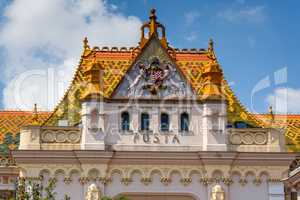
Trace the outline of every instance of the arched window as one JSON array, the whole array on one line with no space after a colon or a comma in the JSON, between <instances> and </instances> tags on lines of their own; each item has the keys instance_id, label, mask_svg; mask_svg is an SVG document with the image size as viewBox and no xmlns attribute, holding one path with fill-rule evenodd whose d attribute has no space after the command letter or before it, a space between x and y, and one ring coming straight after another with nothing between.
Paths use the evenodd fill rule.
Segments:
<instances>
[{"instance_id":1,"label":"arched window","mask_svg":"<svg viewBox=\"0 0 300 200\"><path fill-rule=\"evenodd\" d=\"M163 113L161 114L160 125L160 130L163 131L169 131L169 115L165 113Z\"/></svg>"},{"instance_id":2,"label":"arched window","mask_svg":"<svg viewBox=\"0 0 300 200\"><path fill-rule=\"evenodd\" d=\"M149 122L150 118L149 120L149 114L145 113L142 113L141 116L141 129L142 131L149 130L150 120Z\"/></svg>"},{"instance_id":3,"label":"arched window","mask_svg":"<svg viewBox=\"0 0 300 200\"><path fill-rule=\"evenodd\" d=\"M122 131L129 131L130 127L130 117L128 112L126 111L124 112L122 112L121 117L121 127Z\"/></svg>"},{"instance_id":4,"label":"arched window","mask_svg":"<svg viewBox=\"0 0 300 200\"><path fill-rule=\"evenodd\" d=\"M185 112L181 114L180 117L180 130L183 131L189 131L189 115Z\"/></svg>"}]
</instances>

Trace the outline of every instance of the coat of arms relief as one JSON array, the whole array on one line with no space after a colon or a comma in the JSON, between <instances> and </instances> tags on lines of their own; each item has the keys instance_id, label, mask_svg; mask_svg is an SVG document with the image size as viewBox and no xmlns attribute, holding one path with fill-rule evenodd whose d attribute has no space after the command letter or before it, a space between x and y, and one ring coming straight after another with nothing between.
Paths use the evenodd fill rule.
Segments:
<instances>
[{"instance_id":1,"label":"coat of arms relief","mask_svg":"<svg viewBox=\"0 0 300 200\"><path fill-rule=\"evenodd\" d=\"M184 93L183 87L179 83L171 82L169 78L174 74L174 70L172 70L172 68L171 63L162 63L159 59L158 57L152 57L148 63L138 63L137 65L139 70L139 74L138 75L129 86L128 88L130 96L131 95L140 95L144 92L142 91L136 91L138 87L137 88L138 84L141 84L139 90L146 90L152 95L159 95L160 92L169 88L174 90L174 92L179 92Z\"/></svg>"},{"instance_id":2,"label":"coat of arms relief","mask_svg":"<svg viewBox=\"0 0 300 200\"><path fill-rule=\"evenodd\" d=\"M144 50L139 58L132 67L125 75L123 80L121 84L118 88L115 96L123 97L136 98L178 98L185 97L194 96L191 88L186 82L182 76L177 69L175 65L161 46L159 42L154 39L150 43Z\"/></svg>"}]
</instances>

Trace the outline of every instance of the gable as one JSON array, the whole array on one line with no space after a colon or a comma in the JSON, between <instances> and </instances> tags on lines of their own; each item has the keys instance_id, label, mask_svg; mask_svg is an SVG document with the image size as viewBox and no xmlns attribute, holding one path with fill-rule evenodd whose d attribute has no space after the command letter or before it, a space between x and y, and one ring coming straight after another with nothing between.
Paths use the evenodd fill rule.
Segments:
<instances>
[{"instance_id":1,"label":"gable","mask_svg":"<svg viewBox=\"0 0 300 200\"><path fill-rule=\"evenodd\" d=\"M120 84L112 98L124 97L131 98L191 98L195 96L191 87L186 81L183 75L179 69L170 57L166 51L161 45L160 41L155 37L153 37L144 48L132 66L124 76Z\"/></svg>"}]
</instances>

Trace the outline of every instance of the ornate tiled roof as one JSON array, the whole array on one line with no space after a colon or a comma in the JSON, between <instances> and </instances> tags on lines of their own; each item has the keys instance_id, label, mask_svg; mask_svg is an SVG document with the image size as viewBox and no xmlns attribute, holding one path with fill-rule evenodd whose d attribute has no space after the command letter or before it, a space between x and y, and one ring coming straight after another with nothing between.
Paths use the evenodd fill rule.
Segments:
<instances>
[{"instance_id":1,"label":"ornate tiled roof","mask_svg":"<svg viewBox=\"0 0 300 200\"><path fill-rule=\"evenodd\" d=\"M0 157L3 156L7 155L8 151L14 149L18 146L19 142L19 136L20 128L23 126L31 124L34 120L36 113L29 111L0 111ZM37 113L38 117L38 120L41 122L45 120L49 115L51 113L47 112L39 112Z\"/></svg>"},{"instance_id":2,"label":"ornate tiled roof","mask_svg":"<svg viewBox=\"0 0 300 200\"><path fill-rule=\"evenodd\" d=\"M295 151L300 150L300 114L274 114L270 113L272 114L256 114L255 117L265 122L268 126L283 129L285 133L287 146L290 151Z\"/></svg>"},{"instance_id":3,"label":"ornate tiled roof","mask_svg":"<svg viewBox=\"0 0 300 200\"><path fill-rule=\"evenodd\" d=\"M89 47L87 39L84 40L84 49L73 79L70 85L62 99L57 105L51 114L46 114L47 118L42 125L44 126L57 125L59 119L68 119L69 125L73 126L80 123L81 99L93 98L111 99L116 89L123 79L128 70L132 67L147 44L153 37L157 37L161 43L162 48L169 54L174 63L185 79L189 83L193 89L195 94L201 99L201 95L203 83L202 71L205 71L205 66L211 62L217 60L214 53L212 40L207 49L176 49L169 46L165 37L164 27L156 21L156 17L152 11L149 23L145 23L141 29L149 28L149 38L145 37L144 33L141 34L141 41L137 47L126 48L124 47L120 48L114 47L110 48L106 47L101 48L97 47L91 48ZM233 123L239 121L245 122L253 127L267 127L271 126L264 117L251 114L247 110L239 101L229 86L225 78L222 76L222 91L228 103L228 122ZM290 138L291 143L296 144L299 139L300 135L298 128L300 125L300 120L292 120L292 116L287 123L278 123L278 127L285 127L287 131L287 137ZM23 117L22 123L10 124L15 127L16 134L19 126L26 124L26 117ZM20 114L20 118L18 115L10 115L8 121L19 120L23 114ZM157 27L163 28L162 38L158 38ZM9 133L7 130L3 132ZM27 117L31 116L28 113ZM2 126L0 120L0 127Z\"/></svg>"}]
</instances>

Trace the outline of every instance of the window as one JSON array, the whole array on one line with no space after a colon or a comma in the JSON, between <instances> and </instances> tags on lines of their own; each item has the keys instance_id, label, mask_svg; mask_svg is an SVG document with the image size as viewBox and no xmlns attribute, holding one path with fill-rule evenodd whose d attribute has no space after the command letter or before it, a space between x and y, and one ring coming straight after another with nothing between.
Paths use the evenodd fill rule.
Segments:
<instances>
[{"instance_id":1,"label":"window","mask_svg":"<svg viewBox=\"0 0 300 200\"><path fill-rule=\"evenodd\" d=\"M161 114L160 125L161 125L160 130L163 131L169 131L169 115L165 113L163 113Z\"/></svg>"},{"instance_id":2,"label":"window","mask_svg":"<svg viewBox=\"0 0 300 200\"><path fill-rule=\"evenodd\" d=\"M236 129L237 128L248 128L248 124L242 121L238 121L234 123Z\"/></svg>"},{"instance_id":3,"label":"window","mask_svg":"<svg viewBox=\"0 0 300 200\"><path fill-rule=\"evenodd\" d=\"M125 111L126 112L122 112L121 117L121 127L122 131L129 131L130 127L130 120L129 113Z\"/></svg>"},{"instance_id":4,"label":"window","mask_svg":"<svg viewBox=\"0 0 300 200\"><path fill-rule=\"evenodd\" d=\"M188 114L184 112L184 113L181 114L180 119L180 131L189 131L189 116Z\"/></svg>"},{"instance_id":5,"label":"window","mask_svg":"<svg viewBox=\"0 0 300 200\"><path fill-rule=\"evenodd\" d=\"M150 121L149 120L149 114L145 113L142 113L141 116L141 129L142 131L149 130Z\"/></svg>"},{"instance_id":6,"label":"window","mask_svg":"<svg viewBox=\"0 0 300 200\"><path fill-rule=\"evenodd\" d=\"M97 109L93 109L91 112L91 117L90 124L91 128L98 128L99 118L98 110Z\"/></svg>"}]
</instances>

